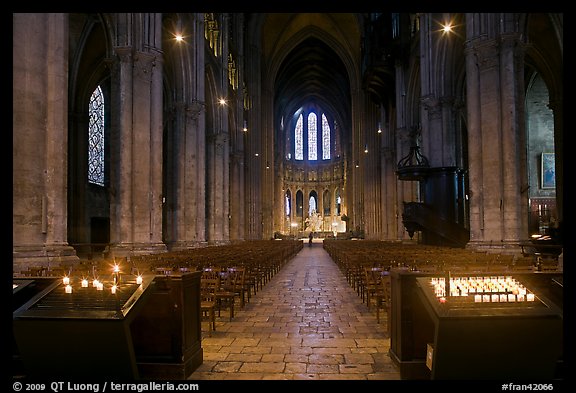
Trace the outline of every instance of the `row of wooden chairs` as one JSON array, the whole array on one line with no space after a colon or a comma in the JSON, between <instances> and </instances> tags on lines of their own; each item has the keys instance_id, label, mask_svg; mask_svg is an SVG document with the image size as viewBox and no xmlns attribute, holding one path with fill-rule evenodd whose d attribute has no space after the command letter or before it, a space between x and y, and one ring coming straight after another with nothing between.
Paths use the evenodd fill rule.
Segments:
<instances>
[{"instance_id":1,"label":"row of wooden chairs","mask_svg":"<svg viewBox=\"0 0 576 393\"><path fill-rule=\"evenodd\" d=\"M230 313L230 318L234 318L234 307L236 303L241 309L303 246L302 241L292 240L255 240L226 245L211 246L152 254L147 254L96 260L82 260L78 263L59 266L52 264L32 267L13 275L35 277L45 276L56 277L70 276L92 278L112 277L114 266L118 266L121 274L133 276L140 274L161 275L165 276L183 274L189 272L202 271L201 281L202 313L211 324L211 330L215 330L215 316L211 311L220 315L220 311L228 309ZM208 271L218 271L219 279L218 290L213 290L209 293L205 286ZM208 307L210 301L214 301L214 308Z\"/></svg>"},{"instance_id":2,"label":"row of wooden chairs","mask_svg":"<svg viewBox=\"0 0 576 393\"><path fill-rule=\"evenodd\" d=\"M216 324L215 315L218 310L218 317L222 308L228 308L230 313L229 317L231 321L234 317L234 309L237 297L239 300L240 308L243 308L245 303L245 292L247 288L245 285L245 269L242 267L231 267L227 268L213 267L207 267L202 271L200 288L201 298L201 307L204 317L208 317L212 330L216 330Z\"/></svg>"},{"instance_id":3,"label":"row of wooden chairs","mask_svg":"<svg viewBox=\"0 0 576 393\"><path fill-rule=\"evenodd\" d=\"M400 242L364 240L360 241L342 240L325 240L323 244L324 248L339 267L345 276L349 284L357 293L370 309L375 303L386 309L386 303L390 304L391 299L378 285L373 275L376 271L380 275L394 269L404 269L414 271L430 273L441 273L447 270L457 273L479 273L500 272L505 273L522 272L538 270L545 271L553 271L558 269L557 261L549 259L537 260L533 257L520 254L511 254L496 252L492 253L459 248L417 244L404 244ZM389 273L386 279L389 284ZM375 309L379 313L380 307Z\"/></svg>"},{"instance_id":4,"label":"row of wooden chairs","mask_svg":"<svg viewBox=\"0 0 576 393\"><path fill-rule=\"evenodd\" d=\"M222 310L229 310L229 319L233 319L236 306L243 308L250 300L302 247L302 242L289 240L271 241L248 241L237 244L205 247L159 254L131 257L132 268L139 271L150 271L156 274L168 275L184 273L190 271L201 271L201 307L203 320L209 322L209 331L214 331L216 327L216 315L220 316Z\"/></svg>"}]
</instances>

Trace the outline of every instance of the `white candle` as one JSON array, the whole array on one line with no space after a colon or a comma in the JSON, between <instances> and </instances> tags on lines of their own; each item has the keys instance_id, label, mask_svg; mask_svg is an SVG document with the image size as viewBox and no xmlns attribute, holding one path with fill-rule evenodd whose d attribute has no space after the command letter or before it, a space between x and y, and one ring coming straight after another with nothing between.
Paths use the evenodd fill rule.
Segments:
<instances>
[{"instance_id":1,"label":"white candle","mask_svg":"<svg viewBox=\"0 0 576 393\"><path fill-rule=\"evenodd\" d=\"M143 278L142 280L142 276L138 275L136 279L136 283L140 285L141 283L142 285Z\"/></svg>"},{"instance_id":2,"label":"white candle","mask_svg":"<svg viewBox=\"0 0 576 393\"><path fill-rule=\"evenodd\" d=\"M526 295L527 291L526 293L526 288L524 287L520 287L519 289L519 293L522 295Z\"/></svg>"},{"instance_id":3,"label":"white candle","mask_svg":"<svg viewBox=\"0 0 576 393\"><path fill-rule=\"evenodd\" d=\"M500 294L500 302L507 302L508 300L508 296L505 294Z\"/></svg>"},{"instance_id":4,"label":"white candle","mask_svg":"<svg viewBox=\"0 0 576 393\"><path fill-rule=\"evenodd\" d=\"M117 286L115 285L114 284L111 288L111 292L112 294L116 294L116 292Z\"/></svg>"},{"instance_id":5,"label":"white candle","mask_svg":"<svg viewBox=\"0 0 576 393\"><path fill-rule=\"evenodd\" d=\"M98 291L102 291L103 289L103 283L98 282L97 285L97 287L96 287Z\"/></svg>"},{"instance_id":6,"label":"white candle","mask_svg":"<svg viewBox=\"0 0 576 393\"><path fill-rule=\"evenodd\" d=\"M65 288L65 292L68 293L72 293L72 286L68 284L67 284Z\"/></svg>"},{"instance_id":7,"label":"white candle","mask_svg":"<svg viewBox=\"0 0 576 393\"><path fill-rule=\"evenodd\" d=\"M499 295L497 294L493 294L491 298L491 301L494 302L499 302Z\"/></svg>"},{"instance_id":8,"label":"white candle","mask_svg":"<svg viewBox=\"0 0 576 393\"><path fill-rule=\"evenodd\" d=\"M477 302L482 302L482 296L480 295L475 295L474 297L474 301Z\"/></svg>"},{"instance_id":9,"label":"white candle","mask_svg":"<svg viewBox=\"0 0 576 393\"><path fill-rule=\"evenodd\" d=\"M486 295L482 295L483 302L490 302L490 295L484 294Z\"/></svg>"},{"instance_id":10,"label":"white candle","mask_svg":"<svg viewBox=\"0 0 576 393\"><path fill-rule=\"evenodd\" d=\"M68 285L70 282L70 278L68 276L64 276L66 277L63 277L63 283L64 285Z\"/></svg>"},{"instance_id":11,"label":"white candle","mask_svg":"<svg viewBox=\"0 0 576 393\"><path fill-rule=\"evenodd\" d=\"M88 280L84 279L83 279L81 283L81 285L83 288L87 288L88 286Z\"/></svg>"},{"instance_id":12,"label":"white candle","mask_svg":"<svg viewBox=\"0 0 576 393\"><path fill-rule=\"evenodd\" d=\"M100 282L99 284L99 280L95 279L94 279L92 283L93 287L97 288L98 289Z\"/></svg>"},{"instance_id":13,"label":"white candle","mask_svg":"<svg viewBox=\"0 0 576 393\"><path fill-rule=\"evenodd\" d=\"M535 301L535 295L532 293L528 293L526 296L526 300L529 301Z\"/></svg>"},{"instance_id":14,"label":"white candle","mask_svg":"<svg viewBox=\"0 0 576 393\"><path fill-rule=\"evenodd\" d=\"M516 296L513 294L509 294L507 295L508 299L508 302L515 302L516 300Z\"/></svg>"},{"instance_id":15,"label":"white candle","mask_svg":"<svg viewBox=\"0 0 576 393\"><path fill-rule=\"evenodd\" d=\"M525 295L523 294L518 294L517 296L517 300L518 302L522 302L525 301Z\"/></svg>"}]
</instances>

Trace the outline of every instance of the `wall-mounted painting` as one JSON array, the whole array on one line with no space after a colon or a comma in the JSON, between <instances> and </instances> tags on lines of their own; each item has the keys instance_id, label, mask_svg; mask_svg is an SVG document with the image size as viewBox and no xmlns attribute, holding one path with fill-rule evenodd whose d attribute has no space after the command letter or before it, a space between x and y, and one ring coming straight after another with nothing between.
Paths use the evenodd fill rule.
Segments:
<instances>
[{"instance_id":1,"label":"wall-mounted painting","mask_svg":"<svg viewBox=\"0 0 576 393\"><path fill-rule=\"evenodd\" d=\"M542 189L553 189L556 187L555 178L555 157L554 153L542 153L541 162L541 185Z\"/></svg>"}]
</instances>

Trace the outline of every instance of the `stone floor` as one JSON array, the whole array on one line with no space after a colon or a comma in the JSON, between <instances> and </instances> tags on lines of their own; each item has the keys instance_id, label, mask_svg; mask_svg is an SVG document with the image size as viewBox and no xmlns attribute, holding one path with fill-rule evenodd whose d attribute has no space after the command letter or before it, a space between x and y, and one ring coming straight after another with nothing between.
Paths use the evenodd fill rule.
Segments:
<instances>
[{"instance_id":1,"label":"stone floor","mask_svg":"<svg viewBox=\"0 0 576 393\"><path fill-rule=\"evenodd\" d=\"M386 315L377 323L375 309L369 310L352 288L320 243L314 243L311 247L307 245L290 261L241 309L235 311L235 316L231 322L225 309L217 320L216 332L208 333L208 322L203 322L203 364L190 375L189 380L400 380L400 373L388 355L390 341L387 331Z\"/></svg>"}]
</instances>

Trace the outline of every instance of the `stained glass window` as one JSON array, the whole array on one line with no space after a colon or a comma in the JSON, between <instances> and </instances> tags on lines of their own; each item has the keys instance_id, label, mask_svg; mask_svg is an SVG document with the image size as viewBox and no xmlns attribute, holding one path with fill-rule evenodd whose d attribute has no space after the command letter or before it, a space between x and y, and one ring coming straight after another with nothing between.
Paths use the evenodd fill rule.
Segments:
<instances>
[{"instance_id":1,"label":"stained glass window","mask_svg":"<svg viewBox=\"0 0 576 393\"><path fill-rule=\"evenodd\" d=\"M303 160L303 118L301 114L298 118L295 129L295 159L298 160Z\"/></svg>"},{"instance_id":2,"label":"stained glass window","mask_svg":"<svg viewBox=\"0 0 576 393\"><path fill-rule=\"evenodd\" d=\"M89 104L88 156L88 182L104 186L104 96L99 85L92 94Z\"/></svg>"},{"instance_id":3,"label":"stained glass window","mask_svg":"<svg viewBox=\"0 0 576 393\"><path fill-rule=\"evenodd\" d=\"M309 201L309 216L312 216L317 211L316 204L316 199L313 197L315 196L310 196Z\"/></svg>"},{"instance_id":4,"label":"stained glass window","mask_svg":"<svg viewBox=\"0 0 576 393\"><path fill-rule=\"evenodd\" d=\"M315 113L310 113L308 116L308 160L317 160L317 117Z\"/></svg>"},{"instance_id":5,"label":"stained glass window","mask_svg":"<svg viewBox=\"0 0 576 393\"><path fill-rule=\"evenodd\" d=\"M327 116L320 111L321 115L311 111L306 116L306 122L304 122L304 117L305 113L298 116L294 129L294 142L295 160L304 160L304 150L307 150L307 161L317 161L320 156L319 148L322 148L321 156L323 160L331 160L331 128ZM306 112L305 108L300 108ZM304 139L306 134L308 139ZM289 154L286 159L290 159Z\"/></svg>"},{"instance_id":6,"label":"stained glass window","mask_svg":"<svg viewBox=\"0 0 576 393\"><path fill-rule=\"evenodd\" d=\"M322 148L323 154L322 156L323 160L329 160L330 158L330 129L327 118L326 118L325 114L322 114Z\"/></svg>"},{"instance_id":7,"label":"stained glass window","mask_svg":"<svg viewBox=\"0 0 576 393\"><path fill-rule=\"evenodd\" d=\"M286 216L290 216L291 210L291 196L290 191L287 191L285 197L285 212Z\"/></svg>"}]
</instances>

